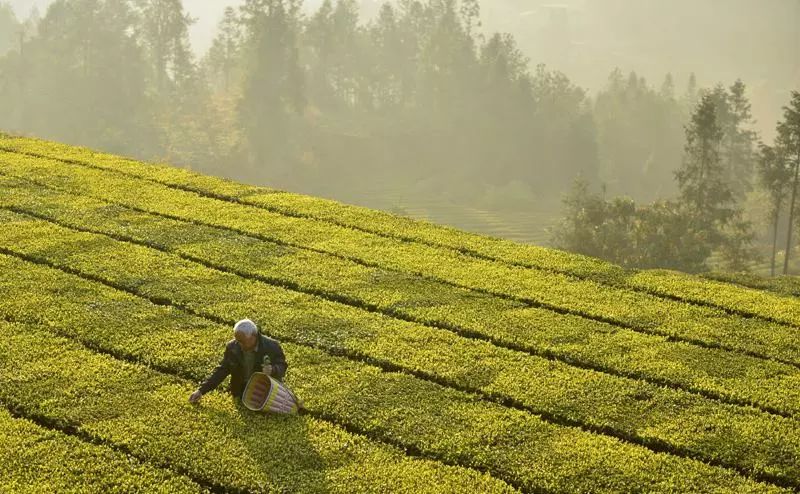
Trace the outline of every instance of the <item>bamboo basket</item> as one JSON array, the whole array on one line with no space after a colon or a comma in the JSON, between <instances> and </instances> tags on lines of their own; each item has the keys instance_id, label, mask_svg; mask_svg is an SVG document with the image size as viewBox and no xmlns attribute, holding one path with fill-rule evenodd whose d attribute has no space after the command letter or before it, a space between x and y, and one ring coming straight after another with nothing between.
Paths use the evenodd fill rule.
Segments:
<instances>
[{"instance_id":1,"label":"bamboo basket","mask_svg":"<svg viewBox=\"0 0 800 494\"><path fill-rule=\"evenodd\" d=\"M261 372L256 372L251 377L243 393L242 401L246 408L255 411L268 412L282 414L296 414L303 406L302 401L298 399L294 393L283 383Z\"/></svg>"}]
</instances>

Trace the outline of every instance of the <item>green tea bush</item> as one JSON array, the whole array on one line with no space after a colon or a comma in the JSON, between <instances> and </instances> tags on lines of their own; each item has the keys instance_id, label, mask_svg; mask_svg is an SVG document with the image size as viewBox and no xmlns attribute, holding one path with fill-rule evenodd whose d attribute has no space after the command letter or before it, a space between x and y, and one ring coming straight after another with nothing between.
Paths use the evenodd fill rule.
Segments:
<instances>
[{"instance_id":1,"label":"green tea bush","mask_svg":"<svg viewBox=\"0 0 800 494\"><path fill-rule=\"evenodd\" d=\"M224 270L405 320L445 328L453 328L460 334L490 341L496 345L557 359L584 367L695 392L727 402L750 404L784 415L796 415L800 409L800 369L784 364L673 341L663 336L645 334L568 314L528 307L520 303L462 289L430 280L366 266L329 255L262 241L228 230L187 223L140 212L94 199L65 193L32 184L23 180L0 176L0 205L88 231L98 232L146 245Z\"/></svg>"},{"instance_id":2,"label":"green tea bush","mask_svg":"<svg viewBox=\"0 0 800 494\"><path fill-rule=\"evenodd\" d=\"M726 405L692 394L586 370L497 347L482 341L462 338L445 331L407 323L221 272L154 250L94 234L78 232L12 212L0 211L0 220L6 225L0 236L0 248L49 263L163 303L181 307L208 318L233 324L239 314L252 314L273 337L360 359L367 359L448 385L518 402L537 413L545 413L557 421L577 424L647 445L654 442L658 447L791 482L800 477L797 464L782 452L786 444L800 445L800 441L786 440L797 435L794 421L745 407ZM432 396L427 402L439 403L449 400ZM425 428L415 424L421 430L436 431L439 427ZM439 433L452 436L445 427ZM486 468L501 469L502 465Z\"/></svg>"}]
</instances>

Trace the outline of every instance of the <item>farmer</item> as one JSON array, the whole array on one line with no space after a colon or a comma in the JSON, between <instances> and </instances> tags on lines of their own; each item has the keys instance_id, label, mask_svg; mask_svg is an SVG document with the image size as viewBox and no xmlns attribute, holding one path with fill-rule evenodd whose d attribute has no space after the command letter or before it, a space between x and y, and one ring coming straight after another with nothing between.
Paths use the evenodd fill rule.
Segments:
<instances>
[{"instance_id":1,"label":"farmer","mask_svg":"<svg viewBox=\"0 0 800 494\"><path fill-rule=\"evenodd\" d=\"M215 369L211 375L189 398L190 403L197 403L203 395L217 388L227 376L231 376L229 391L234 397L241 398L244 389L252 374L261 371L270 376L281 381L285 375L287 368L284 352L278 342L261 334L255 323L247 318L236 323L234 327L234 340L227 343L222 361Z\"/></svg>"}]
</instances>

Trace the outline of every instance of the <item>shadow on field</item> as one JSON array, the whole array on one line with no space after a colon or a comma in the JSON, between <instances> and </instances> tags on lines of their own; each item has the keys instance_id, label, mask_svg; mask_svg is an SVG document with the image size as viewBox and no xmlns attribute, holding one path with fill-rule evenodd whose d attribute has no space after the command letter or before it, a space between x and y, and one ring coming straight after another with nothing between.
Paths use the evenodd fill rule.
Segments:
<instances>
[{"instance_id":1,"label":"shadow on field","mask_svg":"<svg viewBox=\"0 0 800 494\"><path fill-rule=\"evenodd\" d=\"M232 449L241 452L243 457L233 460L258 472L258 476L269 480L258 481L247 489L257 492L310 492L325 493L330 492L327 482L327 469L333 466L329 460L323 457L320 450L324 445L324 438L319 436L320 428L311 417L304 415L281 415L251 411L246 408L239 398L230 397L236 413L226 425L232 441L236 443ZM235 462L230 468L238 468Z\"/></svg>"}]
</instances>

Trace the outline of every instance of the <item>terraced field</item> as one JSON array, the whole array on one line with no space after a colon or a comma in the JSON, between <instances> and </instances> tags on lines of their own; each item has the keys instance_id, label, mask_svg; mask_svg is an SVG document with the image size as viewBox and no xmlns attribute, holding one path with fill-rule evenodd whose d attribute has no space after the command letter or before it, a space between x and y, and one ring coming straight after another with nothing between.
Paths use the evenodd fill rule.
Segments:
<instances>
[{"instance_id":1,"label":"terraced field","mask_svg":"<svg viewBox=\"0 0 800 494\"><path fill-rule=\"evenodd\" d=\"M800 489L800 298L725 282L658 271L631 272L594 259L473 234L371 210L260 187L255 187L49 142L0 136L0 438L0 490L39 492L77 484L96 491L329 492L791 492ZM210 393L198 406L187 403L189 394L217 363L236 319L253 318L266 334L281 341L289 362L288 384L303 397L309 413L291 418L253 414L221 392Z\"/></svg>"}]
</instances>

